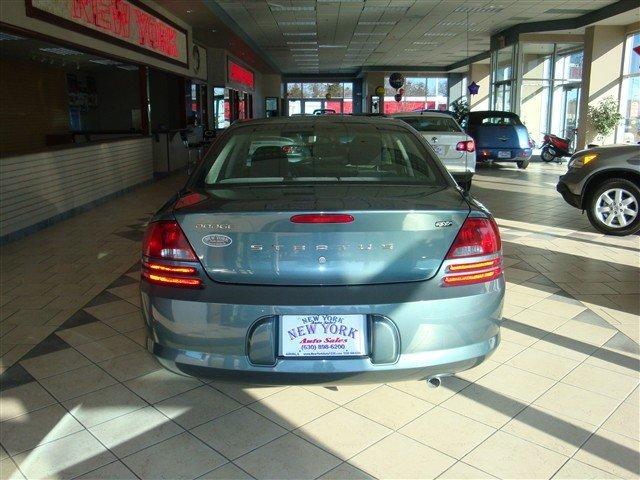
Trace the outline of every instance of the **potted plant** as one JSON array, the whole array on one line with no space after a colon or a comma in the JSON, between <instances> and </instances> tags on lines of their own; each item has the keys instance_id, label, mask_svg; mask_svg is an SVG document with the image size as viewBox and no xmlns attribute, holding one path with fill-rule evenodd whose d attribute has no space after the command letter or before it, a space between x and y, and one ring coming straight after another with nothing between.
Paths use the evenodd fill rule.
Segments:
<instances>
[{"instance_id":1,"label":"potted plant","mask_svg":"<svg viewBox=\"0 0 640 480\"><path fill-rule=\"evenodd\" d=\"M619 112L619 105L614 97L610 96L605 98L596 105L588 107L588 120L593 132L596 134L595 140L601 142L615 130L623 116Z\"/></svg>"},{"instance_id":2,"label":"potted plant","mask_svg":"<svg viewBox=\"0 0 640 480\"><path fill-rule=\"evenodd\" d=\"M469 108L468 103L465 99L459 99L453 102L452 102L450 107L454 117L458 123L461 123L466 116L467 116L469 112Z\"/></svg>"}]
</instances>

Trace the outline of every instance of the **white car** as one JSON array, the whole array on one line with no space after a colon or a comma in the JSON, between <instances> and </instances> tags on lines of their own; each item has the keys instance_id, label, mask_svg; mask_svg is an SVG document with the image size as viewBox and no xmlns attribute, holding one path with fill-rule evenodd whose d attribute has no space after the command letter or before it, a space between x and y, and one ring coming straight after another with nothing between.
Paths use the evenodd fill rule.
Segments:
<instances>
[{"instance_id":1,"label":"white car","mask_svg":"<svg viewBox=\"0 0 640 480\"><path fill-rule=\"evenodd\" d=\"M464 131L452 116L446 113L430 112L406 112L393 114L392 117L401 119L409 124L421 134L434 150L443 163L463 189L470 190L473 174L475 173L476 159L474 140L468 135Z\"/></svg>"}]
</instances>

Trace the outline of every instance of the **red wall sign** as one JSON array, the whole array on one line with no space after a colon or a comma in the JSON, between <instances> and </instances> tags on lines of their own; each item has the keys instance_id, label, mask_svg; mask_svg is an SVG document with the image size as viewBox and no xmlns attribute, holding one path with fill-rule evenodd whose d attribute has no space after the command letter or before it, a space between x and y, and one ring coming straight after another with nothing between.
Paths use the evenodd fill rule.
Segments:
<instances>
[{"instance_id":1,"label":"red wall sign","mask_svg":"<svg viewBox=\"0 0 640 480\"><path fill-rule=\"evenodd\" d=\"M84 33L158 57L188 67L187 31L151 10L145 5L136 0L26 0L26 10L28 15L66 28Z\"/></svg>"},{"instance_id":2,"label":"red wall sign","mask_svg":"<svg viewBox=\"0 0 640 480\"><path fill-rule=\"evenodd\" d=\"M254 89L254 75L252 71L245 68L241 66L230 60L228 60L228 81L232 82Z\"/></svg>"}]
</instances>

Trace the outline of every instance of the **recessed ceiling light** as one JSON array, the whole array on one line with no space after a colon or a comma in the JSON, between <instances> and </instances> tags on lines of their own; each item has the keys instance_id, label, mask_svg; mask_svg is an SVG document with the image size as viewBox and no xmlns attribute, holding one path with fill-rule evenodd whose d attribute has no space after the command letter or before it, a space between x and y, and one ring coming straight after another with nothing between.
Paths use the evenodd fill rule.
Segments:
<instances>
[{"instance_id":1,"label":"recessed ceiling light","mask_svg":"<svg viewBox=\"0 0 640 480\"><path fill-rule=\"evenodd\" d=\"M397 22L395 21L362 21L358 22L358 25L369 26L392 26L397 24Z\"/></svg>"},{"instance_id":2,"label":"recessed ceiling light","mask_svg":"<svg viewBox=\"0 0 640 480\"><path fill-rule=\"evenodd\" d=\"M317 35L316 32L283 32L283 36L315 36Z\"/></svg>"},{"instance_id":3,"label":"recessed ceiling light","mask_svg":"<svg viewBox=\"0 0 640 480\"><path fill-rule=\"evenodd\" d=\"M186 10L186 13L191 14L195 11L192 10Z\"/></svg>"},{"instance_id":4,"label":"recessed ceiling light","mask_svg":"<svg viewBox=\"0 0 640 480\"><path fill-rule=\"evenodd\" d=\"M314 25L317 23L313 20L309 21L277 21L278 25L287 26L307 26Z\"/></svg>"}]
</instances>

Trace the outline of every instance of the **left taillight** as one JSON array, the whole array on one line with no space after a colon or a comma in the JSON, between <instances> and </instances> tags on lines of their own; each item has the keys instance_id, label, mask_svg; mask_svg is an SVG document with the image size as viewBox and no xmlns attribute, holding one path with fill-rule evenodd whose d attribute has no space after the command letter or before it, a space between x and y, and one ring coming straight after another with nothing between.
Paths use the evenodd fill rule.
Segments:
<instances>
[{"instance_id":1,"label":"left taillight","mask_svg":"<svg viewBox=\"0 0 640 480\"><path fill-rule=\"evenodd\" d=\"M454 286L467 285L486 282L497 278L503 273L501 242L498 226L492 218L476 217L469 217L464 223L457 235L446 257L448 262L443 279L443 286Z\"/></svg>"},{"instance_id":2,"label":"left taillight","mask_svg":"<svg viewBox=\"0 0 640 480\"><path fill-rule=\"evenodd\" d=\"M200 288L204 285L198 274L198 269L193 265L198 259L177 221L157 221L148 225L142 244L142 253L143 257L141 275L147 282L161 285L188 288Z\"/></svg>"},{"instance_id":3,"label":"left taillight","mask_svg":"<svg viewBox=\"0 0 640 480\"><path fill-rule=\"evenodd\" d=\"M461 141L456 144L456 150L459 151L474 152L475 150L475 142L472 140L467 140L465 141Z\"/></svg>"}]
</instances>

